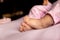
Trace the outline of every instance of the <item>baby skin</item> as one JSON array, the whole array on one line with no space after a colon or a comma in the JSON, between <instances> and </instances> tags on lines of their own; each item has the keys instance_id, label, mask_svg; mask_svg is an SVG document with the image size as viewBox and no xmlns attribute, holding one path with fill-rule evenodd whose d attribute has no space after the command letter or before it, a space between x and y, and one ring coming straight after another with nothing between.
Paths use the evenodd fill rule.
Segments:
<instances>
[{"instance_id":1,"label":"baby skin","mask_svg":"<svg viewBox=\"0 0 60 40\"><path fill-rule=\"evenodd\" d=\"M30 18L27 16L24 17L24 21L21 25L20 27L20 31L27 31L33 29L39 29L46 28L52 25L53 24L53 20L51 16L48 14L47 15L40 19L36 19Z\"/></svg>"},{"instance_id":2,"label":"baby skin","mask_svg":"<svg viewBox=\"0 0 60 40\"><path fill-rule=\"evenodd\" d=\"M48 5L44 6L39 5L32 7L32 9L30 11L29 15L25 16L24 19L23 23L21 23L20 27L20 31L24 31L34 29L39 29L46 28L50 26L54 23L52 17L47 13L46 13L49 9L50 11L51 5L49 2Z\"/></svg>"}]
</instances>

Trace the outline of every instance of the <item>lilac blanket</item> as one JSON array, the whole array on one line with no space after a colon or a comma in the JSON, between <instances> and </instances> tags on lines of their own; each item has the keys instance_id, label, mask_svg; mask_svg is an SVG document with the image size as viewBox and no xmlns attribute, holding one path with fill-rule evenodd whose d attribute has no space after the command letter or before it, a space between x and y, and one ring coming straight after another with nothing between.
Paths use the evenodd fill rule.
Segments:
<instances>
[{"instance_id":1,"label":"lilac blanket","mask_svg":"<svg viewBox=\"0 0 60 40\"><path fill-rule=\"evenodd\" d=\"M12 22L0 25L0 40L60 40L60 24L55 25L48 28L37 30L32 30L24 32L20 32L19 30L19 26L20 24L18 23L21 23L23 19L21 17L20 19L13 21Z\"/></svg>"}]
</instances>

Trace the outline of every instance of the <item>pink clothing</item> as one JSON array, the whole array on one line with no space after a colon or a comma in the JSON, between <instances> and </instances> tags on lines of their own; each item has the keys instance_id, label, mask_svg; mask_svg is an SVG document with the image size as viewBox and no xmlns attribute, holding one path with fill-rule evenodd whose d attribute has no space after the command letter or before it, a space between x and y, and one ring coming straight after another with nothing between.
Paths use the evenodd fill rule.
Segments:
<instances>
[{"instance_id":1,"label":"pink clothing","mask_svg":"<svg viewBox=\"0 0 60 40\"><path fill-rule=\"evenodd\" d=\"M51 9L52 5L51 3L47 3L49 4L47 6L43 5L37 5L31 8L33 9L30 10L29 17L32 18L39 19L46 15L46 11L47 12Z\"/></svg>"},{"instance_id":2,"label":"pink clothing","mask_svg":"<svg viewBox=\"0 0 60 40\"><path fill-rule=\"evenodd\" d=\"M54 21L54 24L58 23L59 21L60 23L60 0L59 0L53 4L53 7L51 3L50 4L49 2L47 6L41 5L34 6L30 11L29 16L31 18L39 19L43 17L48 13L51 15Z\"/></svg>"},{"instance_id":3,"label":"pink clothing","mask_svg":"<svg viewBox=\"0 0 60 40\"><path fill-rule=\"evenodd\" d=\"M54 24L56 24L60 22L60 0L58 0L55 4L53 9L52 10L48 12L52 17L54 21Z\"/></svg>"}]
</instances>

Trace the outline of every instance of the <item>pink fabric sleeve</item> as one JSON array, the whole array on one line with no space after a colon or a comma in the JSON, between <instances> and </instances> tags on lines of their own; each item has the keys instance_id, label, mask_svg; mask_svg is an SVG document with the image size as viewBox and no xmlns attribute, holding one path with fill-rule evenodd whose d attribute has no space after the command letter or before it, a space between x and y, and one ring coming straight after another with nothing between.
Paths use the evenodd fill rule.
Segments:
<instances>
[{"instance_id":1,"label":"pink fabric sleeve","mask_svg":"<svg viewBox=\"0 0 60 40\"><path fill-rule=\"evenodd\" d=\"M45 13L50 10L52 5L51 3L47 3L49 4L47 6L43 5L37 5L33 7L32 8L29 13L29 17L32 18L39 19L47 14Z\"/></svg>"},{"instance_id":2,"label":"pink fabric sleeve","mask_svg":"<svg viewBox=\"0 0 60 40\"><path fill-rule=\"evenodd\" d=\"M48 12L52 17L54 21L54 24L56 24L60 22L60 4L57 0L57 3L56 3L54 8L50 11Z\"/></svg>"}]
</instances>

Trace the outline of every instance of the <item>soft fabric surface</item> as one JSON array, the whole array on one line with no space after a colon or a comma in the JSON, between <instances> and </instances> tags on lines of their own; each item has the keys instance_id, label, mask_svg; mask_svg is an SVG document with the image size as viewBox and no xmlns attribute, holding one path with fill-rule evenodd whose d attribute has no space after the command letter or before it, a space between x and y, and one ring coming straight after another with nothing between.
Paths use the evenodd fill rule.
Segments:
<instances>
[{"instance_id":1,"label":"soft fabric surface","mask_svg":"<svg viewBox=\"0 0 60 40\"><path fill-rule=\"evenodd\" d=\"M20 19L13 21L12 22L0 25L0 40L60 40L60 24L55 25L48 28L36 30L32 30L24 32L20 32L19 29L19 24L20 26L19 22L20 24L23 20L23 18L20 18Z\"/></svg>"}]
</instances>

